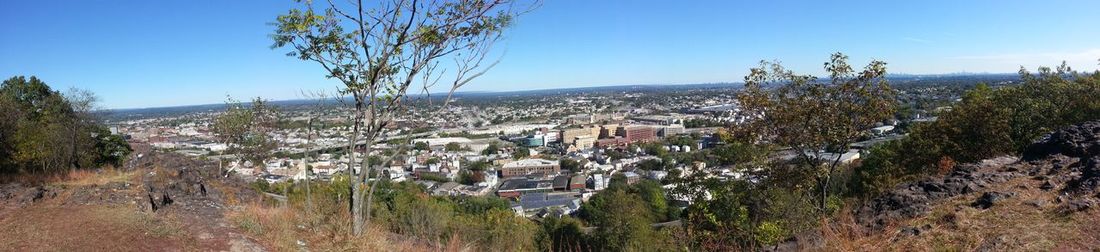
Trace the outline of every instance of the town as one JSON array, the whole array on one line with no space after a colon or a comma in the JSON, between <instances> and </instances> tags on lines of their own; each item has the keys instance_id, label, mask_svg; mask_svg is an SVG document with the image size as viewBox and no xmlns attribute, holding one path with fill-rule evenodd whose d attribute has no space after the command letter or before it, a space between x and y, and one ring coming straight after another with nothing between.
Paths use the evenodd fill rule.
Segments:
<instances>
[{"instance_id":1,"label":"town","mask_svg":"<svg viewBox=\"0 0 1100 252\"><path fill-rule=\"evenodd\" d=\"M508 199L517 215L531 218L558 217L575 213L589 198L603 190L615 179L631 184L646 180L660 184L676 206L687 206L692 199L688 193L676 194L674 180L695 174L729 180L744 177L720 159L722 125L733 124L746 120L737 105L735 83L660 87L628 87L552 92L466 96L458 95L445 110L416 105L389 127L382 142L372 147L370 153L364 153L361 143L352 153L347 151L350 129L348 119L353 111L337 102L291 102L280 108L278 128L268 134L278 145L261 164L245 161L230 153L231 145L220 141L213 130L214 119L223 111L210 109L148 117L126 115L112 122L113 128L135 144L145 144L157 150L219 160L227 174L262 183L274 184L306 180L328 181L352 169L360 171L363 163L348 163L349 152L355 160L370 159L372 178L396 182L413 181L435 196L490 196ZM867 138L853 144L848 152L825 154L837 156L842 163L854 162L872 145L900 138L910 124L936 120L934 115L960 96L966 86L933 85L951 77L902 78L900 100L909 102L908 110L891 120L867 131ZM984 80L1000 85L1012 85L1012 79L1002 76L985 76ZM795 159L797 154L787 150L774 158Z\"/></svg>"}]
</instances>

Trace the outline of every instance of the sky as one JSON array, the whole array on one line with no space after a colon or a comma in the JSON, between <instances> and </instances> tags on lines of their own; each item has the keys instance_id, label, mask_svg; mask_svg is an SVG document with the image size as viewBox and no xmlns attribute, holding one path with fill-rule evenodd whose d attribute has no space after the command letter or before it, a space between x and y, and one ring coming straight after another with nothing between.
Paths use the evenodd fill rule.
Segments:
<instances>
[{"instance_id":1,"label":"sky","mask_svg":"<svg viewBox=\"0 0 1100 252\"><path fill-rule=\"evenodd\" d=\"M1100 56L1100 1L1017 1L1009 0L939 1L780 1L545 0L541 7L520 17L497 47L501 62L488 73L463 87L460 91L502 91L635 84L680 84L738 82L761 60L777 60L798 73L823 74L822 65L834 51L850 55L850 63L859 66L876 59L886 61L890 73L931 74L966 72L1014 73L1021 67L1055 66L1064 60L1077 69L1095 70ZM242 100L257 96L277 100L302 98L301 91L335 91L340 83L326 78L321 66L286 56L287 49L270 49L273 19L296 5L292 0L186 1L89 0L71 1L41 0L0 0L0 78L22 75L39 77L56 89L81 88L97 93L105 108L136 108L221 103L229 96Z\"/></svg>"}]
</instances>

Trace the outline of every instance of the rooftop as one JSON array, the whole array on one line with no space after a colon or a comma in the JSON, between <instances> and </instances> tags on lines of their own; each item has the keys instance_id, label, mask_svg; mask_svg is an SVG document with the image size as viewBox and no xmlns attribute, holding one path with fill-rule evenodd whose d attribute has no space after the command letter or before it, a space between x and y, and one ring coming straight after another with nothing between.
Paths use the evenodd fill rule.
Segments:
<instances>
[{"instance_id":1,"label":"rooftop","mask_svg":"<svg viewBox=\"0 0 1100 252\"><path fill-rule=\"evenodd\" d=\"M555 165L559 162L543 159L524 159L522 160L514 161L503 165L503 168L521 167L532 166L536 166Z\"/></svg>"}]
</instances>

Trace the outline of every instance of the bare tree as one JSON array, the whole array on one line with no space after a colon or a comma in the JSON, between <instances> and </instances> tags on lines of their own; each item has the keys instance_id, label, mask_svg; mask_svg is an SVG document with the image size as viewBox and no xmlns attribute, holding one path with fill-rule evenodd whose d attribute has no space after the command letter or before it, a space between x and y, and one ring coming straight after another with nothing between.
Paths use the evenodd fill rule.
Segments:
<instances>
[{"instance_id":1,"label":"bare tree","mask_svg":"<svg viewBox=\"0 0 1100 252\"><path fill-rule=\"evenodd\" d=\"M82 153L94 147L94 140L89 135L81 134L83 132L87 132L91 128L96 126L99 121L99 119L94 112L101 109L98 105L99 99L95 94L87 90L75 88L70 88L64 95L66 101L72 109L73 116L69 118L70 122L66 125L69 137L69 162L71 167L76 168L80 168L87 164L93 163L80 155Z\"/></svg>"},{"instance_id":2,"label":"bare tree","mask_svg":"<svg viewBox=\"0 0 1100 252\"><path fill-rule=\"evenodd\" d=\"M273 48L289 47L293 50L287 55L318 63L328 72L326 77L338 80L343 84L342 94L352 97L355 114L352 120L352 132L348 144L352 152L361 140L366 154L370 154L372 146L408 102L408 92L415 83L427 88L449 69L453 71L454 81L450 82L452 92L491 68L495 64L481 64L492 45L501 38L502 32L518 14L511 0L466 0L444 1L391 0L365 4L362 0L338 4L330 0L319 11L315 9L315 2L306 0L301 6L277 17ZM359 172L354 172L355 155L349 155L349 176L351 180L351 206L354 234L361 234L364 223L362 204L365 189L362 183L370 181L368 158L362 158ZM366 213L369 223L371 193L366 193L368 205ZM456 62L453 68L441 67L441 62ZM371 192L376 183L370 182Z\"/></svg>"}]
</instances>

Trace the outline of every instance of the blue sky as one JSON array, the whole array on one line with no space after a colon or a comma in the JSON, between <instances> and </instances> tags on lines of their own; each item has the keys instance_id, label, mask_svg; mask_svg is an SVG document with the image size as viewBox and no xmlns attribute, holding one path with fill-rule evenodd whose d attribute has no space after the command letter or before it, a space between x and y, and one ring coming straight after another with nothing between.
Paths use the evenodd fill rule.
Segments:
<instances>
[{"instance_id":1,"label":"blue sky","mask_svg":"<svg viewBox=\"0 0 1100 252\"><path fill-rule=\"evenodd\" d=\"M1014 72L1021 66L1054 65L1065 59L1078 69L1096 69L1100 56L1099 1L844 1L635 1L546 0L541 8L520 18L500 46L503 61L487 74L464 87L462 91L495 91L631 84L660 84L737 82L760 60L779 60L795 71L818 74L831 52L841 51L849 54L855 66L873 59L886 60L892 73ZM0 77L35 74L59 90L74 87L95 91L109 109L219 103L228 95L238 98L258 96L273 99L297 99L301 90L334 90L340 84L324 78L319 66L284 56L285 50L271 50L268 23L294 5L292 0L205 1L20 1L4 0L0 5Z\"/></svg>"}]
</instances>

